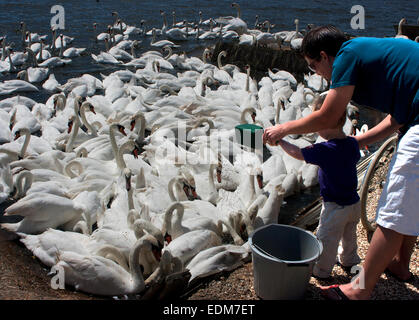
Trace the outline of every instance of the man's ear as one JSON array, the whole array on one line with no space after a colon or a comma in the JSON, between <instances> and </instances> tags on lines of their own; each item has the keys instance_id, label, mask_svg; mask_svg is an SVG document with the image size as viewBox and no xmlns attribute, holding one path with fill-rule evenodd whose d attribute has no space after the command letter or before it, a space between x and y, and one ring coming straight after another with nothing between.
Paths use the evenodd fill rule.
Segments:
<instances>
[{"instance_id":1,"label":"man's ear","mask_svg":"<svg viewBox=\"0 0 419 320\"><path fill-rule=\"evenodd\" d=\"M329 57L325 51L320 51L320 55L322 59L328 59Z\"/></svg>"}]
</instances>

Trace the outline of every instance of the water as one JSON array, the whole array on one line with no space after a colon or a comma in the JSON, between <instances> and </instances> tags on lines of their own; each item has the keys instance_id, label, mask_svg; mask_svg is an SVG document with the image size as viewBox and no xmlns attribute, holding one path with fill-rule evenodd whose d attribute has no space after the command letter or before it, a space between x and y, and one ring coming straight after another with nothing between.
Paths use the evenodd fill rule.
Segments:
<instances>
[{"instance_id":1,"label":"water","mask_svg":"<svg viewBox=\"0 0 419 320\"><path fill-rule=\"evenodd\" d=\"M87 72L99 78L101 73L106 75L116 70L115 66L97 64L91 57L91 53L97 54L105 49L104 42L96 42L92 23L97 23L98 33L106 31L107 26L114 24L115 18L111 13L115 10L126 24L140 26L140 21L145 19L147 31L152 27L161 28L163 20L158 10L165 10L170 27L172 23L172 11L176 10L176 21L198 22L201 10L203 20L229 15L236 16L237 12L230 4L234 1L187 0L155 1L145 0L141 1L129 0L83 0L62 1L48 0L30 0L10 1L0 0L0 36L7 35L8 42L15 42L15 51L22 51L21 35L16 32L21 21L25 22L28 30L41 34L48 34L47 43L51 43L50 21L55 14L51 14L51 6L62 5L65 10L65 29L61 33L76 38L70 46L86 48L86 55L74 59L70 65L51 69L58 81L63 84L70 78L79 76ZM320 0L305 1L301 0L285 1L236 1L241 6L241 18L247 22L249 28L254 28L255 16L259 14L259 23L268 20L276 26L270 32L295 29L294 19L299 18L301 29L309 23L317 25L332 24L355 36L372 36L383 37L396 35L392 24L397 24L402 17L406 18L409 24L416 23L418 16L419 0L402 0L394 1L384 0L356 1L356 2ZM295 199L288 199L280 218L281 223L289 222L296 211L309 203L318 196L318 189L301 194ZM365 30L354 30L349 26L353 15L349 12L354 4L365 6ZM192 39L178 44L182 46L177 50L186 52L190 55L200 55L204 48L214 43ZM129 38L143 40L137 54L153 49L150 45L151 38L133 34ZM24 93L24 95L40 102L45 102L50 95L37 85L41 90L36 93ZM16 74L0 76L0 80L14 79Z\"/></svg>"},{"instance_id":2,"label":"water","mask_svg":"<svg viewBox=\"0 0 419 320\"><path fill-rule=\"evenodd\" d=\"M85 56L74 58L70 65L52 70L61 84L69 78L86 73L96 75L100 73L109 74L117 67L100 65L94 62L90 55L92 53L96 54L105 49L104 42L96 42L92 23L97 23L97 32L105 32L108 25L114 24L115 18L111 13L115 10L126 24L139 26L141 20L145 20L147 29L154 27L161 28L162 20L159 10L165 10L169 25L172 25L172 11L176 10L176 21L199 22L198 12L202 11L203 20L229 15L236 16L237 12L230 4L234 1L186 0L157 1L145 0L123 0L119 1L109 0L78 0L66 1L44 0L30 0L10 1L0 0L0 36L7 35L8 42L14 42L16 51L22 50L20 35L16 31L19 27L20 21L24 21L29 31L48 35L47 43L51 43L50 22L55 13L51 14L51 6L62 5L65 10L65 29L61 33L76 38L70 46L87 48ZM271 32L294 29L294 19L299 18L301 29L309 23L320 25L330 23L355 36L394 36L393 24L397 24L403 16L411 24L416 23L418 16L419 0L407 0L389 1L375 0L350 2L344 1L314 0L310 1L296 0L292 1L265 0L261 1L236 1L241 6L241 18L247 22L249 28L254 28L255 16L259 15L259 22L267 20L276 25ZM354 15L349 12L354 4L361 5L365 8L365 30L352 30L349 23ZM180 51L185 51L191 55L199 55L204 48L213 43L191 40L181 43ZM138 53L150 50L151 37L133 36L129 38L143 40ZM49 97L43 92L27 95L43 100ZM2 79L15 78L13 75L0 77Z\"/></svg>"}]
</instances>

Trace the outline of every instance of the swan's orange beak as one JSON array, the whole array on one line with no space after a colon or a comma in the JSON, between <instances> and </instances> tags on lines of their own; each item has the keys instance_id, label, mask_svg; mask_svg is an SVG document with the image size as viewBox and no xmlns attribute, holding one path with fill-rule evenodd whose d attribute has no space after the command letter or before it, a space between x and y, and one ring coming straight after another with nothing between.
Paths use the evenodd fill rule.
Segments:
<instances>
[{"instance_id":1,"label":"swan's orange beak","mask_svg":"<svg viewBox=\"0 0 419 320\"><path fill-rule=\"evenodd\" d=\"M161 249L158 248L154 246L152 246L152 252L157 261L160 261L161 259Z\"/></svg>"},{"instance_id":2,"label":"swan's orange beak","mask_svg":"<svg viewBox=\"0 0 419 320\"><path fill-rule=\"evenodd\" d=\"M221 177L222 171L223 170L219 167L218 166L216 170L217 182L220 183L221 183L222 179Z\"/></svg>"},{"instance_id":3,"label":"swan's orange beak","mask_svg":"<svg viewBox=\"0 0 419 320\"><path fill-rule=\"evenodd\" d=\"M118 125L118 131L125 136L127 136L126 132L125 134L125 129L122 125Z\"/></svg>"},{"instance_id":4,"label":"swan's orange beak","mask_svg":"<svg viewBox=\"0 0 419 320\"><path fill-rule=\"evenodd\" d=\"M94 114L96 114L95 110L93 106L92 107L91 105L89 110Z\"/></svg>"},{"instance_id":5,"label":"swan's orange beak","mask_svg":"<svg viewBox=\"0 0 419 320\"><path fill-rule=\"evenodd\" d=\"M132 121L131 119L130 126L130 130L133 131L135 127L136 123L136 121L134 118Z\"/></svg>"},{"instance_id":6,"label":"swan's orange beak","mask_svg":"<svg viewBox=\"0 0 419 320\"><path fill-rule=\"evenodd\" d=\"M16 140L21 136L20 131L16 131L15 133L15 137L14 140Z\"/></svg>"},{"instance_id":7,"label":"swan's orange beak","mask_svg":"<svg viewBox=\"0 0 419 320\"><path fill-rule=\"evenodd\" d=\"M185 185L184 184L183 189L185 193L188 198L190 197L190 193L189 190L190 192L189 186Z\"/></svg>"},{"instance_id":8,"label":"swan's orange beak","mask_svg":"<svg viewBox=\"0 0 419 320\"><path fill-rule=\"evenodd\" d=\"M172 240L171 234L170 236L167 232L166 232L165 236L164 237L164 238L168 245Z\"/></svg>"},{"instance_id":9,"label":"swan's orange beak","mask_svg":"<svg viewBox=\"0 0 419 320\"><path fill-rule=\"evenodd\" d=\"M73 125L73 121L71 120L69 120L68 123L68 132L67 130L68 134L71 133Z\"/></svg>"},{"instance_id":10,"label":"swan's orange beak","mask_svg":"<svg viewBox=\"0 0 419 320\"><path fill-rule=\"evenodd\" d=\"M194 187L191 187L191 189L192 195L194 199L198 199L198 196Z\"/></svg>"},{"instance_id":11,"label":"swan's orange beak","mask_svg":"<svg viewBox=\"0 0 419 320\"><path fill-rule=\"evenodd\" d=\"M260 189L263 189L263 176L261 175L257 175L257 179L258 185Z\"/></svg>"},{"instance_id":12,"label":"swan's orange beak","mask_svg":"<svg viewBox=\"0 0 419 320\"><path fill-rule=\"evenodd\" d=\"M137 147L135 147L132 152L132 156L133 155L135 159L138 159L139 151Z\"/></svg>"},{"instance_id":13,"label":"swan's orange beak","mask_svg":"<svg viewBox=\"0 0 419 320\"><path fill-rule=\"evenodd\" d=\"M252 113L251 116L251 117L254 123L255 121L256 113Z\"/></svg>"}]
</instances>

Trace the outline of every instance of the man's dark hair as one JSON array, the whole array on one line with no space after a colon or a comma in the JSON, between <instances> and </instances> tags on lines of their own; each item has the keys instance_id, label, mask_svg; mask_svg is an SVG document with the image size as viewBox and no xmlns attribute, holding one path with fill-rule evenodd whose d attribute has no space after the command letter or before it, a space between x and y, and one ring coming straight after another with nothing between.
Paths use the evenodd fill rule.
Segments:
<instances>
[{"instance_id":1,"label":"man's dark hair","mask_svg":"<svg viewBox=\"0 0 419 320\"><path fill-rule=\"evenodd\" d=\"M310 30L304 37L301 48L303 55L308 57L312 59L318 60L320 56L320 52L324 51L327 55L335 57L339 50L342 44L350 38L340 30L332 25L326 25Z\"/></svg>"}]
</instances>

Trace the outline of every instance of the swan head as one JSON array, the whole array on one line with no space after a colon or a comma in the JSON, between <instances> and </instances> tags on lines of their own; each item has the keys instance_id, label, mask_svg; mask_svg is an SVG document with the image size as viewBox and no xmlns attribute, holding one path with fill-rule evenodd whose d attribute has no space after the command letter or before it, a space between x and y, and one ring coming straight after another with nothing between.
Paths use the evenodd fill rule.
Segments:
<instances>
[{"instance_id":1,"label":"swan head","mask_svg":"<svg viewBox=\"0 0 419 320\"><path fill-rule=\"evenodd\" d=\"M90 102L86 101L81 105L80 109L84 109L83 108L87 109L94 114L96 114L94 107Z\"/></svg>"},{"instance_id":2,"label":"swan head","mask_svg":"<svg viewBox=\"0 0 419 320\"><path fill-rule=\"evenodd\" d=\"M19 139L22 135L23 134L27 134L28 131L30 133L28 129L26 128L22 128L18 130L16 130L14 140L15 140Z\"/></svg>"}]
</instances>

